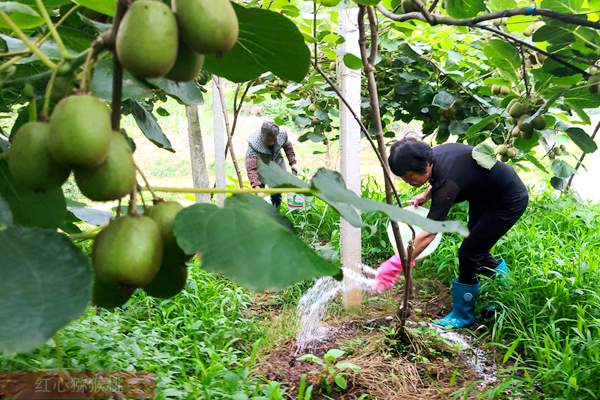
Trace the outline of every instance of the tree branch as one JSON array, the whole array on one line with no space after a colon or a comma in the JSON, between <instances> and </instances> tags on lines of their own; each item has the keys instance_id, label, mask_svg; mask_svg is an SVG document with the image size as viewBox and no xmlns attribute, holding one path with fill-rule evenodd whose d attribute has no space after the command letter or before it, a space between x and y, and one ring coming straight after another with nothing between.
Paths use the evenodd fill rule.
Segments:
<instances>
[{"instance_id":1,"label":"tree branch","mask_svg":"<svg viewBox=\"0 0 600 400\"><path fill-rule=\"evenodd\" d=\"M583 152L576 165L575 169L575 173L573 173L569 179L567 186L567 189L571 187L572 183L577 171L581 166L587 154L587 153ZM594 140L596 136L600 129L600 122L598 122L591 137L592 140Z\"/></svg>"},{"instance_id":2,"label":"tree branch","mask_svg":"<svg viewBox=\"0 0 600 400\"><path fill-rule=\"evenodd\" d=\"M528 78L526 66L526 61L524 52L522 44L521 46L520 44L519 49L522 60L522 73L527 96L528 98L531 96L529 82L528 83Z\"/></svg>"},{"instance_id":3,"label":"tree branch","mask_svg":"<svg viewBox=\"0 0 600 400\"><path fill-rule=\"evenodd\" d=\"M566 61L559 57L540 48L522 40L514 36L497 29L488 26L482 25L476 25L475 28L485 30L493 33L504 38L512 41L537 52L544 55L549 58L550 58L564 66L569 68L577 72L582 74L585 79L589 79L590 74L586 71Z\"/></svg>"},{"instance_id":4,"label":"tree branch","mask_svg":"<svg viewBox=\"0 0 600 400\"><path fill-rule=\"evenodd\" d=\"M371 54L373 54L373 49L377 50L376 22L374 16L374 10L370 7L360 6L358 16L359 41L361 57L365 74L367 78L372 117L375 128L378 147L378 151L384 161L382 166L384 174L390 175L389 166L385 161L387 158L385 145L383 137L383 131L377 87L373 65L367 53L365 27L364 21L365 11L368 13L371 33ZM407 253L399 232L398 223L395 221L391 221L392 229L394 236L398 253L400 257L405 278L405 287L404 300L401 310L399 310L400 317L400 328L402 333L409 313L409 299L412 288L412 279L410 266L412 254L412 241L410 245ZM392 191L393 184L385 180L386 203L393 204ZM415 231L411 226L414 242ZM398 196L395 200L400 204Z\"/></svg>"},{"instance_id":5,"label":"tree branch","mask_svg":"<svg viewBox=\"0 0 600 400\"><path fill-rule=\"evenodd\" d=\"M216 79L216 83L215 87L219 93L219 97L222 111L224 119L227 136L227 142L230 152L233 164L236 174L238 178L238 184L240 188L243 188L243 180L235 154L233 145L232 140L232 132L230 127L228 114L223 91L220 78L213 75L213 79Z\"/></svg>"},{"instance_id":6,"label":"tree branch","mask_svg":"<svg viewBox=\"0 0 600 400\"><path fill-rule=\"evenodd\" d=\"M39 10L42 17L46 23L47 27L53 38L58 48L60 53L63 58L67 58L69 54L68 53L63 42L44 5L42 0L36 0L36 5Z\"/></svg>"},{"instance_id":7,"label":"tree branch","mask_svg":"<svg viewBox=\"0 0 600 400\"><path fill-rule=\"evenodd\" d=\"M34 43L32 43L29 39L10 17L10 16L3 11L0 10L0 16L9 27L26 46L50 69L56 69L56 64L49 59Z\"/></svg>"},{"instance_id":8,"label":"tree branch","mask_svg":"<svg viewBox=\"0 0 600 400\"><path fill-rule=\"evenodd\" d=\"M111 121L112 129L116 131L120 131L120 122L122 110L122 95L123 73L123 68L119 61L115 49L113 52L113 68L112 91L112 100L111 105L112 109L111 116ZM117 0L117 6L115 16L113 22L112 34L114 38L116 38L121 22L127 8L126 4L121 0ZM135 197L135 189L134 192L130 201L133 201Z\"/></svg>"},{"instance_id":9,"label":"tree branch","mask_svg":"<svg viewBox=\"0 0 600 400\"><path fill-rule=\"evenodd\" d=\"M570 24L600 29L600 23L591 21L584 19L577 15L571 14L561 13L546 9L540 9L533 7L527 7L511 9L481 15L470 18L460 19L442 15L430 13L424 6L420 0L415 0L415 4L421 9L421 12L414 12L403 14L395 14L382 5L377 5L377 9L384 15L389 18L396 21L407 21L412 19L416 19L436 25L474 26L482 22L519 15L538 15L558 20Z\"/></svg>"},{"instance_id":10,"label":"tree branch","mask_svg":"<svg viewBox=\"0 0 600 400\"><path fill-rule=\"evenodd\" d=\"M337 95L339 99L343 102L352 115L355 120L359 125L363 134L368 141L376 156L384 172L384 178L390 185L393 189L395 191L392 179L388 172L383 166L387 164L377 149L377 147L370 135L368 130L360 119L356 113L352 108L347 100L340 91L331 80L324 72L321 68L317 66L316 71L323 77L330 87ZM395 194L396 199L400 199L397 193ZM397 202L398 206L402 206L400 202Z\"/></svg>"},{"instance_id":11,"label":"tree branch","mask_svg":"<svg viewBox=\"0 0 600 400\"><path fill-rule=\"evenodd\" d=\"M246 96L249 90L255 81L247 82L247 85L239 100L239 104L238 102L237 106L234 98L234 115L231 130L232 139L235 133L240 113ZM225 157L226 159L228 154L229 148L229 142L227 142L225 150ZM237 96L237 90L236 93Z\"/></svg>"}]
</instances>

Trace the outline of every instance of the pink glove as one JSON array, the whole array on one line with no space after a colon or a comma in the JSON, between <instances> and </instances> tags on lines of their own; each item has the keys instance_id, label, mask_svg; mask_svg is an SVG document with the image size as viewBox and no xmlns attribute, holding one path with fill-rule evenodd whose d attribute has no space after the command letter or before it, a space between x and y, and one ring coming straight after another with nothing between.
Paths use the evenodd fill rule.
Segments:
<instances>
[{"instance_id":1,"label":"pink glove","mask_svg":"<svg viewBox=\"0 0 600 400\"><path fill-rule=\"evenodd\" d=\"M402 264L399 255L400 254L396 254L390 258L382 263L377 271L376 282L376 292L381 293L393 287L397 280L398 276L402 270ZM414 267L414 260L412 260L411 267Z\"/></svg>"}]
</instances>

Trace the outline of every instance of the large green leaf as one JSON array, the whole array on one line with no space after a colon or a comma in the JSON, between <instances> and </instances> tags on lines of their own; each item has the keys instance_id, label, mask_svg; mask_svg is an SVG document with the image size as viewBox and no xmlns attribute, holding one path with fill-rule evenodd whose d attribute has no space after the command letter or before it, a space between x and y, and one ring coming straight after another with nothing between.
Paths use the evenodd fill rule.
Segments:
<instances>
[{"instance_id":1,"label":"large green leaf","mask_svg":"<svg viewBox=\"0 0 600 400\"><path fill-rule=\"evenodd\" d=\"M175 219L174 229L178 244L188 254L200 253L203 266L209 271L220 272L243 286L255 291L280 290L298 282L328 275L337 275L340 269L321 258L293 233L269 215L250 205L236 203L226 205L222 208L207 204L198 204L182 210Z\"/></svg>"},{"instance_id":2,"label":"large green leaf","mask_svg":"<svg viewBox=\"0 0 600 400\"><path fill-rule=\"evenodd\" d=\"M526 153L538 145L541 135L538 131L534 131L529 138L525 138L521 136L516 138L514 142L514 146L518 149Z\"/></svg>"},{"instance_id":3,"label":"large green leaf","mask_svg":"<svg viewBox=\"0 0 600 400\"><path fill-rule=\"evenodd\" d=\"M532 37L533 41L538 42L549 42L553 47L553 51L556 51L568 46L573 43L576 39L573 33L573 29L566 25L556 22L552 23L549 23L536 30Z\"/></svg>"},{"instance_id":4,"label":"large green leaf","mask_svg":"<svg viewBox=\"0 0 600 400\"><path fill-rule=\"evenodd\" d=\"M56 8L58 8L70 2L70 0L43 0L43 3L47 10L52 10ZM25 4L31 7L35 8L37 7L36 0L18 0L19 3Z\"/></svg>"},{"instance_id":5,"label":"large green leaf","mask_svg":"<svg viewBox=\"0 0 600 400\"><path fill-rule=\"evenodd\" d=\"M101 98L109 101L112 100L113 58L106 58L97 63L94 69L92 83L92 90L94 95ZM130 99L141 99L149 97L152 95L152 90L142 82L134 77L125 70L123 72L123 93L122 91L123 100Z\"/></svg>"},{"instance_id":6,"label":"large green leaf","mask_svg":"<svg viewBox=\"0 0 600 400\"><path fill-rule=\"evenodd\" d=\"M164 91L168 95L186 105L198 105L203 104L203 97L201 88L195 81L183 82L176 82L163 78L158 78L156 79L149 79L148 82L154 86Z\"/></svg>"},{"instance_id":7,"label":"large green leaf","mask_svg":"<svg viewBox=\"0 0 600 400\"><path fill-rule=\"evenodd\" d=\"M483 50L489 62L503 73L505 77L514 81L515 82L519 81L519 70L521 66L521 59L516 49L512 45L505 41L498 39L492 39L484 46Z\"/></svg>"},{"instance_id":8,"label":"large green leaf","mask_svg":"<svg viewBox=\"0 0 600 400\"><path fill-rule=\"evenodd\" d=\"M573 167L563 160L559 159L555 159L554 161L553 159L551 166L552 170L556 176L556 177L563 178L567 178L574 174L575 173L575 169Z\"/></svg>"},{"instance_id":9,"label":"large green leaf","mask_svg":"<svg viewBox=\"0 0 600 400\"><path fill-rule=\"evenodd\" d=\"M350 69L356 70L360 70L363 66L362 61L360 58L355 55L351 53L345 53L343 57L343 61L346 67Z\"/></svg>"},{"instance_id":10,"label":"large green leaf","mask_svg":"<svg viewBox=\"0 0 600 400\"><path fill-rule=\"evenodd\" d=\"M540 3L542 8L549 9L554 11L572 14L577 14L581 12L584 2L583 0L544 0Z\"/></svg>"},{"instance_id":11,"label":"large green leaf","mask_svg":"<svg viewBox=\"0 0 600 400\"><path fill-rule=\"evenodd\" d=\"M347 189L341 175L336 172L322 168L317 171L311 182L314 190L314 195L330 204L349 222L358 228L362 225L359 214L354 208L367 212L381 212L387 215L390 219L416 226L433 233L442 232L452 232L464 235L468 235L468 230L463 224L452 221L446 221L442 222L430 220L419 215L401 208L376 201L362 198L353 192ZM262 177L268 176L267 185L275 187L296 187L305 188L309 186L305 183L273 163L267 164L259 162L259 170Z\"/></svg>"},{"instance_id":12,"label":"large green leaf","mask_svg":"<svg viewBox=\"0 0 600 400\"><path fill-rule=\"evenodd\" d=\"M0 286L0 352L27 352L44 343L59 329L69 322L79 317L85 310L91 296L92 273L88 258L62 234L38 228L28 228L14 225L0 231L0 264L2 268L2 277Z\"/></svg>"},{"instance_id":13,"label":"large green leaf","mask_svg":"<svg viewBox=\"0 0 600 400\"><path fill-rule=\"evenodd\" d=\"M312 180L312 187L318 191L316 196L327 202L343 216L343 218L355 227L361 227L362 225L360 214L354 209L355 205L358 205L361 199L353 192L347 189L342 177L338 172L323 169L319 169Z\"/></svg>"},{"instance_id":14,"label":"large green leaf","mask_svg":"<svg viewBox=\"0 0 600 400\"><path fill-rule=\"evenodd\" d=\"M598 147L594 140L582 129L573 127L568 129L567 130L567 134L576 145L585 153L592 153L596 151Z\"/></svg>"},{"instance_id":15,"label":"large green leaf","mask_svg":"<svg viewBox=\"0 0 600 400\"><path fill-rule=\"evenodd\" d=\"M7 14L18 27L22 29L32 29L40 26L44 24L44 21L37 11L27 5L16 2L0 2L0 10ZM0 18L0 28L11 30L4 20Z\"/></svg>"},{"instance_id":16,"label":"large green leaf","mask_svg":"<svg viewBox=\"0 0 600 400\"><path fill-rule=\"evenodd\" d=\"M18 187L15 183L9 171L8 166L5 160L0 160L0 193L9 204L12 211L14 223L27 226L37 226L47 228L56 228L61 225L66 216L66 205L63 193L60 188L43 192L34 192Z\"/></svg>"},{"instance_id":17,"label":"large green leaf","mask_svg":"<svg viewBox=\"0 0 600 400\"><path fill-rule=\"evenodd\" d=\"M76 3L84 7L97 12L110 16L114 16L116 9L116 2L111 0L72 0Z\"/></svg>"},{"instance_id":18,"label":"large green leaf","mask_svg":"<svg viewBox=\"0 0 600 400\"><path fill-rule=\"evenodd\" d=\"M497 161L496 157L495 148L492 144L486 141L479 144L473 148L472 153L473 158L481 167L489 170L493 168Z\"/></svg>"},{"instance_id":19,"label":"large green leaf","mask_svg":"<svg viewBox=\"0 0 600 400\"><path fill-rule=\"evenodd\" d=\"M11 225L13 222L12 213L10 207L10 206L2 196L0 196L0 230L1 228L2 230L3 226Z\"/></svg>"},{"instance_id":20,"label":"large green leaf","mask_svg":"<svg viewBox=\"0 0 600 400\"><path fill-rule=\"evenodd\" d=\"M448 232L457 233L464 236L468 235L468 229L461 223L454 221L436 221L425 218L418 214L392 205L369 199L363 199L353 192L347 189L341 176L338 172L320 168L312 179L312 186L319 191L316 196L328 202L340 204L345 202L364 212L380 212L385 214L392 220L405 223L411 225L417 226L431 233L444 232ZM354 226L360 227L360 224Z\"/></svg>"},{"instance_id":21,"label":"large green leaf","mask_svg":"<svg viewBox=\"0 0 600 400\"><path fill-rule=\"evenodd\" d=\"M443 90L439 91L434 97L432 101L432 105L439 107L442 109L449 109L455 104L456 100L454 96L447 92Z\"/></svg>"},{"instance_id":22,"label":"large green leaf","mask_svg":"<svg viewBox=\"0 0 600 400\"><path fill-rule=\"evenodd\" d=\"M174 152L171 143L156 120L155 117L138 102L130 99L126 103L138 126L144 135L153 143L158 147L169 151Z\"/></svg>"},{"instance_id":23,"label":"large green leaf","mask_svg":"<svg viewBox=\"0 0 600 400\"><path fill-rule=\"evenodd\" d=\"M229 207L238 207L254 208L267 215L271 216L272 218L291 231L293 230L293 226L289 220L274 207L258 196L249 194L237 194L227 198L224 203Z\"/></svg>"},{"instance_id":24,"label":"large green leaf","mask_svg":"<svg viewBox=\"0 0 600 400\"><path fill-rule=\"evenodd\" d=\"M476 134L486 129L487 129L488 125L489 125L495 121L496 121L499 116L498 114L491 114L472 125L467 129L466 135L471 136Z\"/></svg>"},{"instance_id":25,"label":"large green leaf","mask_svg":"<svg viewBox=\"0 0 600 400\"><path fill-rule=\"evenodd\" d=\"M268 10L256 8L246 8L233 3L239 21L240 33L238 40L233 49L221 56L211 55L206 56L205 69L209 72L223 77L231 81L238 82L253 80L265 72L270 71L281 78L301 82L309 71L310 63L310 52L296 24L281 14Z\"/></svg>"},{"instance_id":26,"label":"large green leaf","mask_svg":"<svg viewBox=\"0 0 600 400\"><path fill-rule=\"evenodd\" d=\"M18 52L27 49L27 46L19 39L0 33L0 37L6 44L10 52ZM61 55L58 48L54 42L48 40L44 42L40 47L39 45L40 50L51 59L60 59ZM40 61L36 55L32 55L30 56L21 58L16 64L26 64Z\"/></svg>"},{"instance_id":27,"label":"large green leaf","mask_svg":"<svg viewBox=\"0 0 600 400\"><path fill-rule=\"evenodd\" d=\"M485 10L485 4L484 0L448 0L446 3L446 8L449 15L456 18L467 18L472 17L476 15L481 11Z\"/></svg>"},{"instance_id":28,"label":"large green leaf","mask_svg":"<svg viewBox=\"0 0 600 400\"><path fill-rule=\"evenodd\" d=\"M310 188L310 185L284 170L284 169L273 163L266 164L259 160L259 169L260 175L266 185L276 188L279 187L287 187Z\"/></svg>"}]
</instances>

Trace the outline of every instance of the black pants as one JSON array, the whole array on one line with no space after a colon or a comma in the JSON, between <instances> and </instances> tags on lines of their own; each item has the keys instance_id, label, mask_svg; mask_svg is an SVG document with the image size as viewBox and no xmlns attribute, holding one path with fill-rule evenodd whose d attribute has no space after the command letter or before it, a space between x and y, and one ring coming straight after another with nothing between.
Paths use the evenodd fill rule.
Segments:
<instances>
[{"instance_id":1,"label":"black pants","mask_svg":"<svg viewBox=\"0 0 600 400\"><path fill-rule=\"evenodd\" d=\"M498 241L515 224L525 211L528 203L528 194L520 192L509 195L497 204L492 205L480 204L470 204L468 226L470 233L460 246L458 254L459 262L459 282L466 284L477 284L479 274L490 276L499 261L490 254L490 250Z\"/></svg>"}]
</instances>

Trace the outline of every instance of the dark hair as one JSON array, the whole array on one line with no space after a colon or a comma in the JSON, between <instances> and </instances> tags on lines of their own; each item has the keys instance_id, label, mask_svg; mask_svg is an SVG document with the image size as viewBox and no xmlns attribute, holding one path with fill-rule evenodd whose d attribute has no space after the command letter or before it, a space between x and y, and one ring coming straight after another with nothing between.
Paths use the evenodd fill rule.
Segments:
<instances>
[{"instance_id":1,"label":"dark hair","mask_svg":"<svg viewBox=\"0 0 600 400\"><path fill-rule=\"evenodd\" d=\"M430 146L423 142L413 138L405 138L394 143L391 148L391 152L388 160L391 171L396 175L400 177L404 176L407 172L425 173L427 165L433 163L433 154Z\"/></svg>"},{"instance_id":2,"label":"dark hair","mask_svg":"<svg viewBox=\"0 0 600 400\"><path fill-rule=\"evenodd\" d=\"M276 124L271 121L264 121L261 127L261 134L263 138L266 137L272 137L276 138L278 136L279 132L279 128Z\"/></svg>"}]
</instances>

